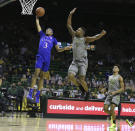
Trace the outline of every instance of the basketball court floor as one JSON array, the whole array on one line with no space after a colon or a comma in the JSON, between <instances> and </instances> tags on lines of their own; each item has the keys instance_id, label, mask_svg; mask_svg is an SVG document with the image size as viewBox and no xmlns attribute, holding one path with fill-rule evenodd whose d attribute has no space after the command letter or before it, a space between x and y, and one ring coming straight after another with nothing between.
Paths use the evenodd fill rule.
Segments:
<instances>
[{"instance_id":1,"label":"basketball court floor","mask_svg":"<svg viewBox=\"0 0 135 131\"><path fill-rule=\"evenodd\" d=\"M68 119L44 118L27 118L26 115L22 115L24 116L15 117L17 116L0 117L0 131L109 131L109 122L106 120L100 120L82 119ZM117 123L117 127L116 131L135 131L135 126L131 127L129 127L125 121L120 121Z\"/></svg>"}]
</instances>

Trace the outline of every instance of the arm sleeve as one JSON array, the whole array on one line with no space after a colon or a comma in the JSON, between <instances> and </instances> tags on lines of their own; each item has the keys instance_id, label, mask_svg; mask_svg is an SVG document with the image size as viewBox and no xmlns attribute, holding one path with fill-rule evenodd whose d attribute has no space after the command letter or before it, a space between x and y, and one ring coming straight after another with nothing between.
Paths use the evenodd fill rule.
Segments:
<instances>
[{"instance_id":1,"label":"arm sleeve","mask_svg":"<svg viewBox=\"0 0 135 131\"><path fill-rule=\"evenodd\" d=\"M41 30L39 33L40 37L41 37L45 36L44 32Z\"/></svg>"},{"instance_id":2,"label":"arm sleeve","mask_svg":"<svg viewBox=\"0 0 135 131\"><path fill-rule=\"evenodd\" d=\"M57 46L57 41L55 37L54 39L54 43L53 41L55 47L56 44Z\"/></svg>"}]
</instances>

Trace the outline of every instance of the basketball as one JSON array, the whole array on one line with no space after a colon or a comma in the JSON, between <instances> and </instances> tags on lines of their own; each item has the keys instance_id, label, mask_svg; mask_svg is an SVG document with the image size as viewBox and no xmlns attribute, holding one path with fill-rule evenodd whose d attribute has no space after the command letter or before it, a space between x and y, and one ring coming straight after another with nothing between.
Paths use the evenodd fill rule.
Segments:
<instances>
[{"instance_id":1,"label":"basketball","mask_svg":"<svg viewBox=\"0 0 135 131\"><path fill-rule=\"evenodd\" d=\"M42 7L38 7L36 10L36 14L39 18L40 17L44 16L45 12L45 9Z\"/></svg>"}]
</instances>

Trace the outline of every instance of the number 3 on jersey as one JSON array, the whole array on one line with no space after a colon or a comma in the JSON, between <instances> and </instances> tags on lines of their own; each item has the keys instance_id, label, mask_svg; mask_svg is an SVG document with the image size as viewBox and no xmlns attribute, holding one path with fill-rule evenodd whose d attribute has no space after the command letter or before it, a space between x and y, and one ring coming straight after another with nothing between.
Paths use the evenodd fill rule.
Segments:
<instances>
[{"instance_id":1,"label":"number 3 on jersey","mask_svg":"<svg viewBox=\"0 0 135 131\"><path fill-rule=\"evenodd\" d=\"M47 48L48 47L48 43L46 41L43 48Z\"/></svg>"}]
</instances>

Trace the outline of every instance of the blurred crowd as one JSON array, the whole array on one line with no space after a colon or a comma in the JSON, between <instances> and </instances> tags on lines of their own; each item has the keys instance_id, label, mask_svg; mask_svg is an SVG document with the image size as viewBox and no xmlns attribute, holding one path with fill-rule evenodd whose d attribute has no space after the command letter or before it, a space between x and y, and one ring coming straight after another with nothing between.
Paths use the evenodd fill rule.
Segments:
<instances>
[{"instance_id":1,"label":"blurred crowd","mask_svg":"<svg viewBox=\"0 0 135 131\"><path fill-rule=\"evenodd\" d=\"M1 78L1 88L6 88L8 92L9 95L18 96L18 94L24 95L21 97L26 97L30 88L32 75L34 70L34 66L33 68L21 66L13 67L11 65L10 69L5 70L3 74L0 78ZM56 71L54 70L50 70L50 80L44 80L44 87L41 94L43 95L47 95L48 97L61 98L71 98L82 99L83 97L79 88L74 86L73 84L68 82L67 73L67 72ZM112 74L110 69L110 71L108 72L101 72L101 71L97 73L89 72L86 78L86 82L87 82L90 94L89 99L94 100L104 100L107 94L108 82L107 80L108 76ZM121 100L124 101L128 101L135 102L135 93L134 80L127 77L124 80L125 84L125 88L126 88L125 92L121 95ZM36 91L38 85L35 85L34 88ZM19 92L18 91L18 85L20 88ZM21 92L23 92L24 90L24 93L19 93Z\"/></svg>"}]
</instances>

